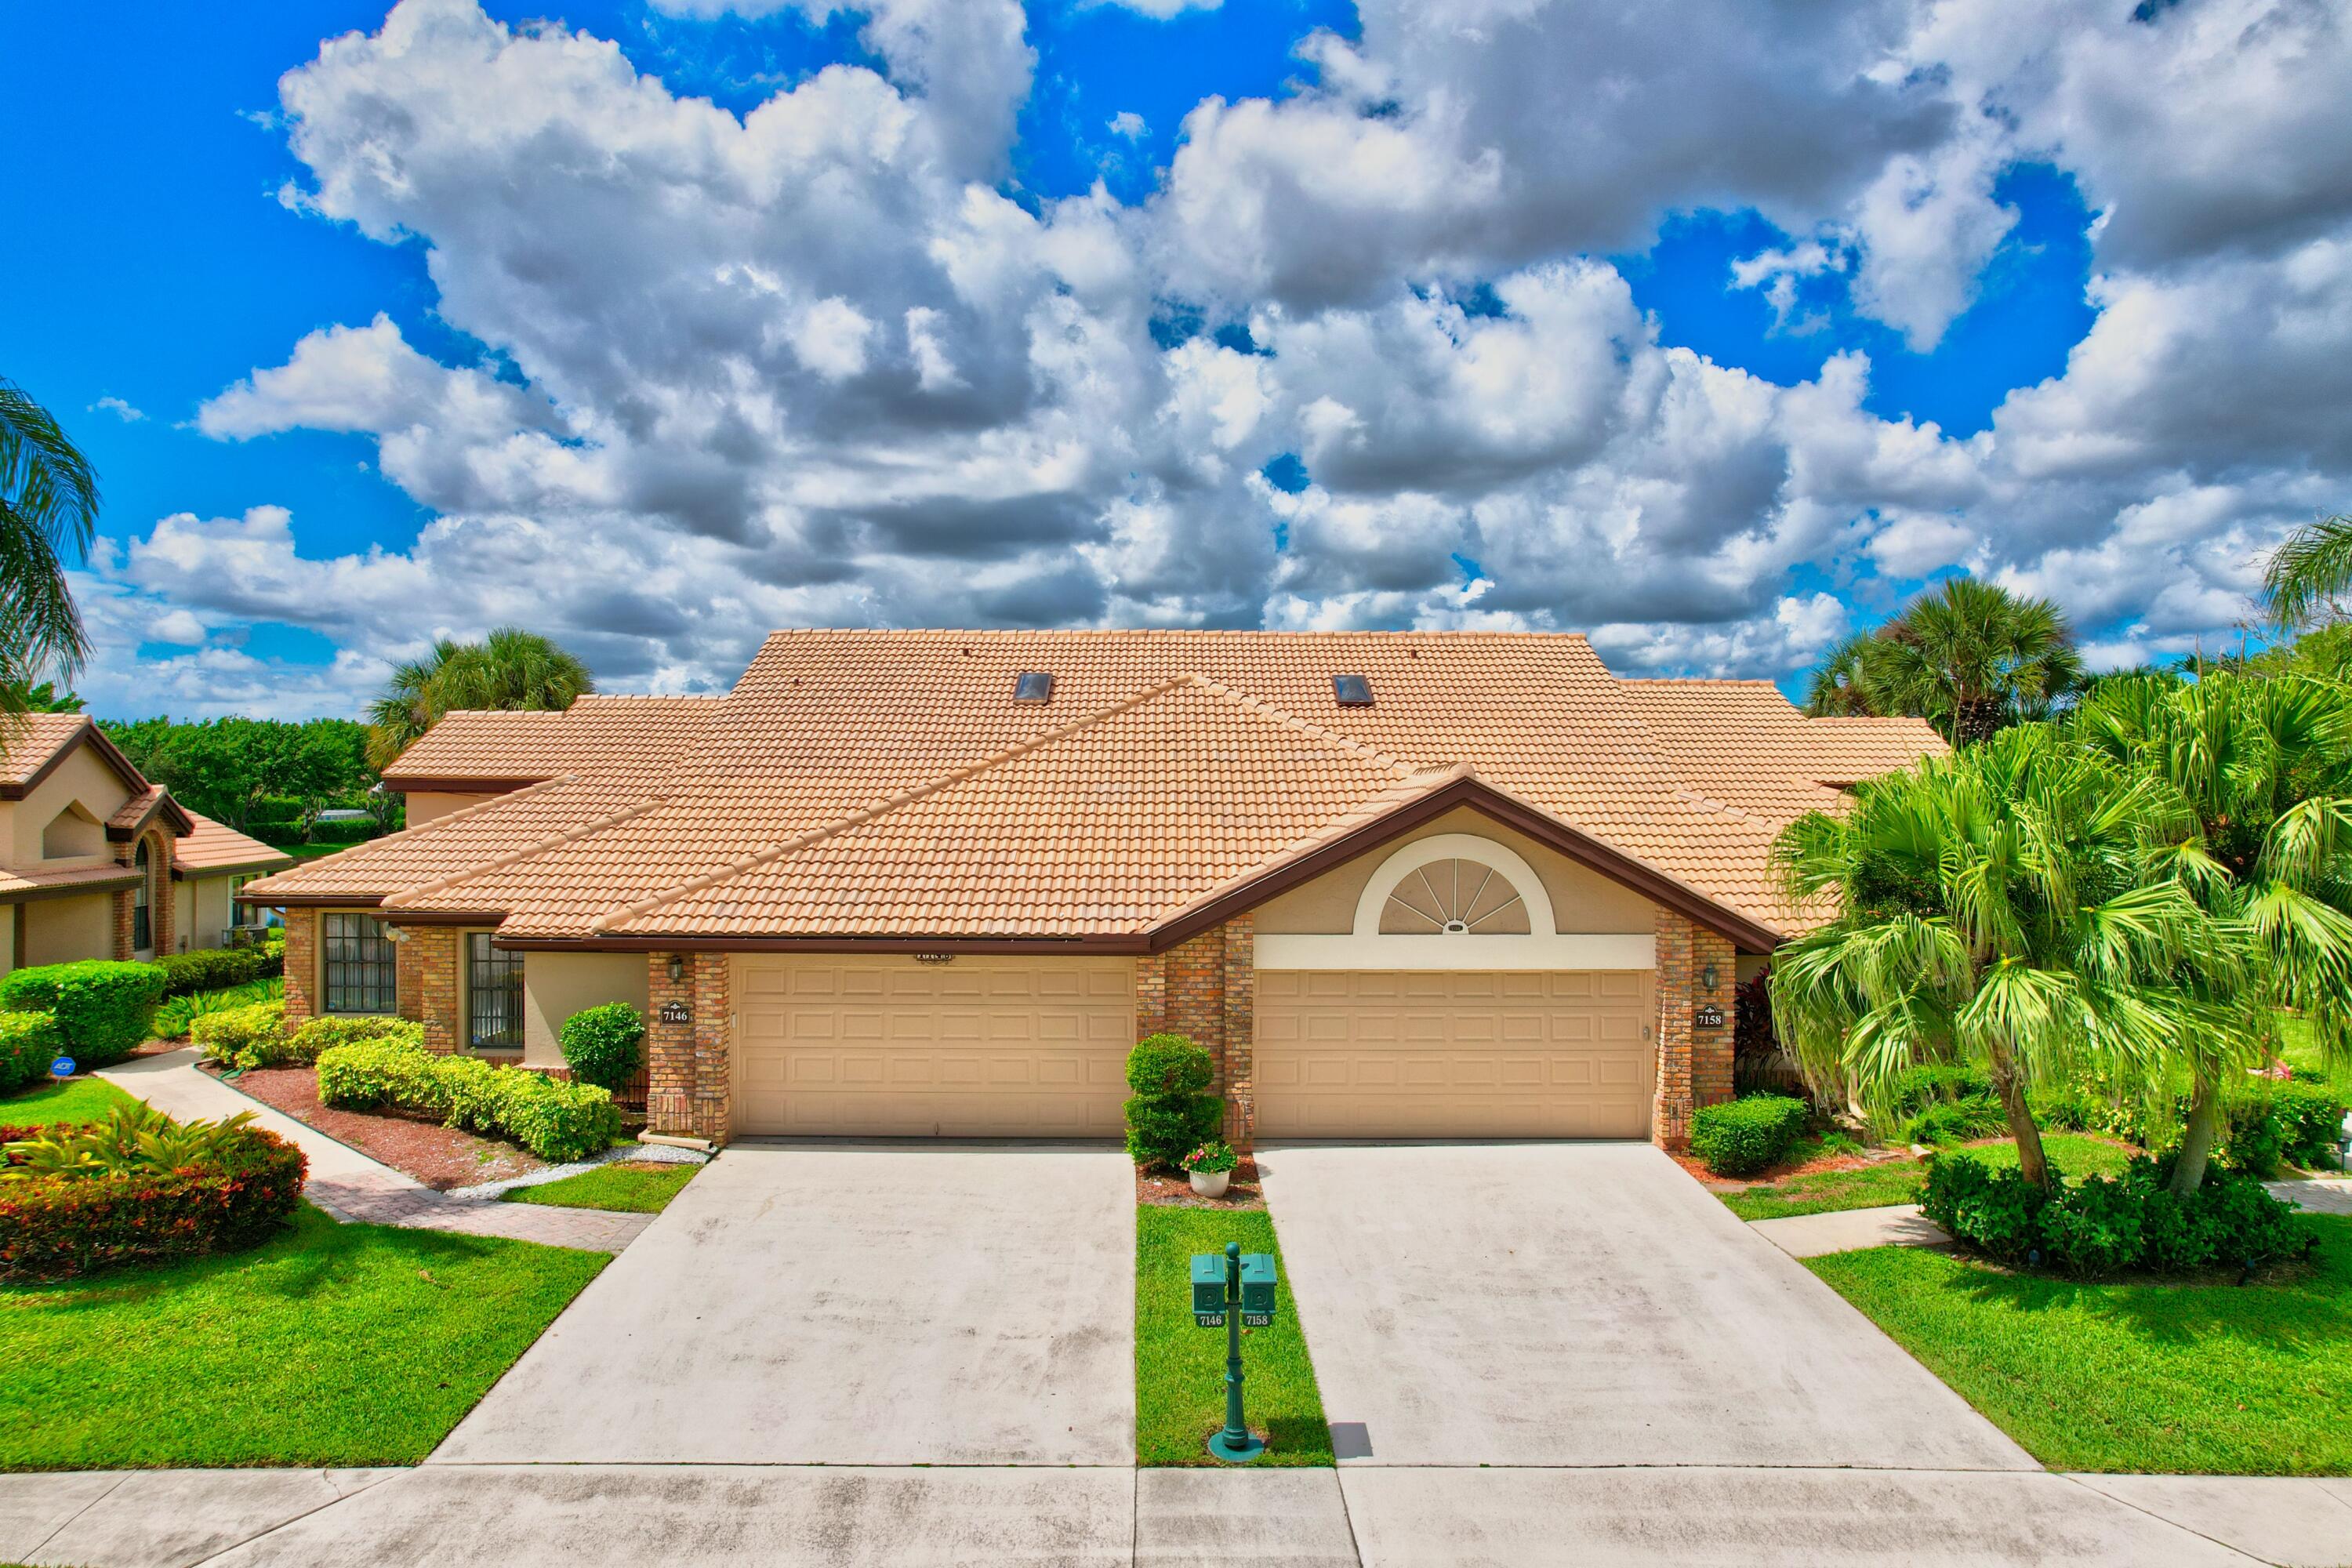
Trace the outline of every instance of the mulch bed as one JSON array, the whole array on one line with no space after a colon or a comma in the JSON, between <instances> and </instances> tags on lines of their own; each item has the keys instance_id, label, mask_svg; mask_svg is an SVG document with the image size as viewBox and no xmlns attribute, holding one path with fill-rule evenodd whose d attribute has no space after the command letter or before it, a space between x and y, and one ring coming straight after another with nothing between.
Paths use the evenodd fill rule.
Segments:
<instances>
[{"instance_id":1,"label":"mulch bed","mask_svg":"<svg viewBox=\"0 0 2352 1568\"><path fill-rule=\"evenodd\" d=\"M546 1163L512 1145L446 1128L432 1121L393 1114L357 1112L323 1107L318 1097L315 1069L305 1066L252 1069L235 1080L236 1089L439 1191L523 1175L547 1168Z\"/></svg>"},{"instance_id":2,"label":"mulch bed","mask_svg":"<svg viewBox=\"0 0 2352 1568\"><path fill-rule=\"evenodd\" d=\"M1264 1211L1266 1207L1255 1160L1246 1158L1235 1168L1224 1196L1215 1199L1201 1197L1192 1190L1189 1174L1181 1171L1171 1173L1137 1168L1137 1203L1147 1205L1218 1210Z\"/></svg>"},{"instance_id":3,"label":"mulch bed","mask_svg":"<svg viewBox=\"0 0 2352 1568\"><path fill-rule=\"evenodd\" d=\"M1701 1160L1686 1153L1671 1153L1670 1157L1711 1192L1738 1193L1758 1185L1768 1185L1790 1177L1855 1169L1910 1158L1907 1149L1866 1151L1864 1154L1822 1155L1802 1162L1785 1162L1742 1179L1725 1178L1713 1173Z\"/></svg>"}]
</instances>

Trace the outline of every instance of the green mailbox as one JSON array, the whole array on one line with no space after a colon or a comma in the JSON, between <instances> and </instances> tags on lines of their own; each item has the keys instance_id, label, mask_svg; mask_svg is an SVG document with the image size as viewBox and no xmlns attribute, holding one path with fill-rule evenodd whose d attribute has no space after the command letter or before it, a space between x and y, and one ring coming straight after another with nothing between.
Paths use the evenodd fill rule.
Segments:
<instances>
[{"instance_id":1,"label":"green mailbox","mask_svg":"<svg viewBox=\"0 0 2352 1568\"><path fill-rule=\"evenodd\" d=\"M1270 1254L1244 1255L1240 1261L1240 1305L1243 1327L1263 1328L1270 1325L1276 1308L1276 1271L1274 1260Z\"/></svg>"},{"instance_id":2,"label":"green mailbox","mask_svg":"<svg viewBox=\"0 0 2352 1568\"><path fill-rule=\"evenodd\" d=\"M1191 1260L1191 1274L1192 1310L1198 1327L1225 1327L1226 1269L1224 1258L1217 1255L1194 1255Z\"/></svg>"}]
</instances>

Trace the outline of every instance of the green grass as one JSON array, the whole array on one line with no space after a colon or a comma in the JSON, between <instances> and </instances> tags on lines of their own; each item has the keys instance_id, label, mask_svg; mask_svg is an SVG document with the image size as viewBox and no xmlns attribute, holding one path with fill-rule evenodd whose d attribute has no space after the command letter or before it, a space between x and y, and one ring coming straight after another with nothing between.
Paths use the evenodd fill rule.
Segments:
<instances>
[{"instance_id":1,"label":"green grass","mask_svg":"<svg viewBox=\"0 0 2352 1568\"><path fill-rule=\"evenodd\" d=\"M1925 1173L1920 1162L1907 1158L1855 1169L1796 1177L1719 1196L1741 1219L1755 1220L1914 1203ZM2043 1139L2046 1157L2066 1176L2111 1175L2120 1173L2134 1151L2084 1133L2045 1132ZM2012 1140L1969 1146L1965 1152L1993 1167L2014 1166L2017 1155Z\"/></svg>"},{"instance_id":2,"label":"green grass","mask_svg":"<svg viewBox=\"0 0 2352 1568\"><path fill-rule=\"evenodd\" d=\"M509 1190L503 1194L505 1201L636 1213L659 1213L700 1169L698 1164L617 1162L551 1183Z\"/></svg>"},{"instance_id":3,"label":"green grass","mask_svg":"<svg viewBox=\"0 0 2352 1568\"><path fill-rule=\"evenodd\" d=\"M1244 1252L1270 1252L1277 1255L1277 1312L1272 1327L1244 1332L1244 1349L1245 1419L1268 1443L1260 1465L1328 1466L1334 1463L1330 1437L1307 1345L1270 1219L1264 1212L1211 1211L1140 1205L1137 1220L1136 1386L1138 1464L1147 1467L1211 1465L1205 1439L1223 1425L1225 1331L1196 1327L1190 1308L1190 1258L1239 1241Z\"/></svg>"},{"instance_id":4,"label":"green grass","mask_svg":"<svg viewBox=\"0 0 2352 1568\"><path fill-rule=\"evenodd\" d=\"M80 1124L100 1121L120 1106L135 1103L134 1098L102 1079L83 1076L50 1082L0 1100L0 1124L41 1125L63 1122Z\"/></svg>"},{"instance_id":5,"label":"green grass","mask_svg":"<svg viewBox=\"0 0 2352 1568\"><path fill-rule=\"evenodd\" d=\"M2292 1015L2282 1013L2277 1016L2282 1039L2282 1056L2290 1068L2326 1075L2327 1070L2324 1054L2315 1040L2309 1020Z\"/></svg>"},{"instance_id":6,"label":"green grass","mask_svg":"<svg viewBox=\"0 0 2352 1568\"><path fill-rule=\"evenodd\" d=\"M0 1287L0 1408L24 1414L0 1425L0 1469L411 1464L422 1459L609 1259L605 1256L513 1241L367 1225L341 1226L305 1204L289 1232L258 1250L49 1285Z\"/></svg>"},{"instance_id":7,"label":"green grass","mask_svg":"<svg viewBox=\"0 0 2352 1568\"><path fill-rule=\"evenodd\" d=\"M1906 1248L1881 1248L1809 1259L1813 1270L2045 1465L2059 1470L2235 1474L2352 1474L2352 1423L2345 1420L2344 1390L2352 1386L2352 1218L2314 1216L2324 1238L2316 1267L2270 1284L2081 1284L1996 1272L1954 1257Z\"/></svg>"}]
</instances>

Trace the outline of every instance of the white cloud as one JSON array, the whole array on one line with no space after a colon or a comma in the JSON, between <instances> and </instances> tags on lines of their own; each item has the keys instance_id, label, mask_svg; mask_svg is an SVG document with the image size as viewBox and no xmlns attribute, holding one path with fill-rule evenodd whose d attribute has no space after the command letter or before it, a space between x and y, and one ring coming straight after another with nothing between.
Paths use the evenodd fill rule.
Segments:
<instances>
[{"instance_id":1,"label":"white cloud","mask_svg":"<svg viewBox=\"0 0 2352 1568\"><path fill-rule=\"evenodd\" d=\"M135 423L146 418L144 412L118 396L106 395L89 405L89 412L104 412L111 414L125 423Z\"/></svg>"},{"instance_id":2,"label":"white cloud","mask_svg":"<svg viewBox=\"0 0 2352 1568\"><path fill-rule=\"evenodd\" d=\"M1148 132L1148 125L1142 115L1131 110L1123 110L1109 118L1106 127L1112 135L1130 141L1142 139Z\"/></svg>"}]
</instances>

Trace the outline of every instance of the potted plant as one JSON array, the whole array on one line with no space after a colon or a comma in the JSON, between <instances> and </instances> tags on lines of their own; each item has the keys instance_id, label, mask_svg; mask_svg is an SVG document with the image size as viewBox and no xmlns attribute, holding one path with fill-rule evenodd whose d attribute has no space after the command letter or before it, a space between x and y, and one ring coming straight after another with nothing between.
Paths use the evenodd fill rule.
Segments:
<instances>
[{"instance_id":1,"label":"potted plant","mask_svg":"<svg viewBox=\"0 0 2352 1568\"><path fill-rule=\"evenodd\" d=\"M1238 1164L1238 1156L1229 1145L1220 1141L1212 1141L1202 1144L1184 1156L1181 1163L1190 1175L1192 1187L1197 1195L1213 1198L1225 1194L1234 1170Z\"/></svg>"}]
</instances>

